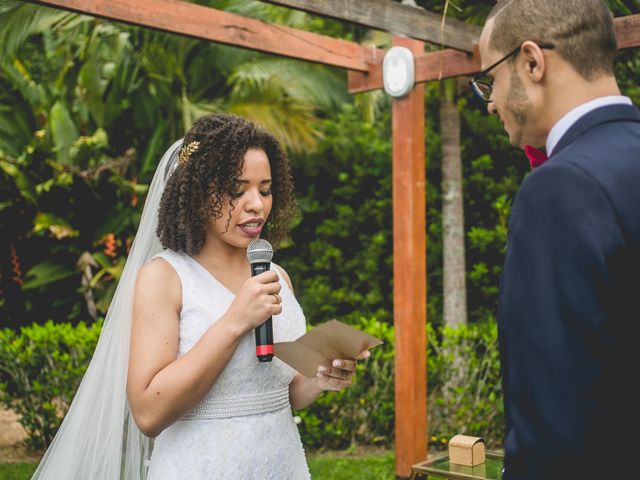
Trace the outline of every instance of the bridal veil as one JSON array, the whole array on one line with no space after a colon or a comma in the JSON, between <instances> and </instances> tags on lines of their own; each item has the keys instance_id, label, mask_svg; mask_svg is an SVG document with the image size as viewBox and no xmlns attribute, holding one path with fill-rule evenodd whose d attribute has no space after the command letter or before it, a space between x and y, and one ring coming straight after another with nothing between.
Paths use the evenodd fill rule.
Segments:
<instances>
[{"instance_id":1,"label":"bridal veil","mask_svg":"<svg viewBox=\"0 0 640 480\"><path fill-rule=\"evenodd\" d=\"M150 259L163 249L156 235L159 204L166 182L178 164L177 158L183 139L175 142L164 154L157 168L148 192L139 227L106 317L100 337L91 362L61 426L32 478L40 480L113 480L117 479L140 480L145 478L151 440L141 433L134 422L126 396L126 386L131 330L131 322L135 282L139 269Z\"/></svg>"}]
</instances>

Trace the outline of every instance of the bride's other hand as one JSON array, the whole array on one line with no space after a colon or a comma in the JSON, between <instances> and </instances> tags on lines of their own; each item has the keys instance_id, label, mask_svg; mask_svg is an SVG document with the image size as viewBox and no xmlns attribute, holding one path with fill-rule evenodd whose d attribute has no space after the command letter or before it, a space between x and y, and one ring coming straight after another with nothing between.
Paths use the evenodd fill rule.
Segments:
<instances>
[{"instance_id":1,"label":"bride's other hand","mask_svg":"<svg viewBox=\"0 0 640 480\"><path fill-rule=\"evenodd\" d=\"M331 366L323 371L318 370L316 377L308 378L299 373L296 374L289 387L291 405L294 410L298 410L306 407L312 403L323 391L339 391L352 385L356 369L356 361L365 359L371 356L369 350L364 350L357 356L355 360L345 359L334 359Z\"/></svg>"},{"instance_id":2,"label":"bride's other hand","mask_svg":"<svg viewBox=\"0 0 640 480\"><path fill-rule=\"evenodd\" d=\"M353 384L353 380L355 376L356 366L356 360L369 358L370 354L369 350L364 350L357 356L355 360L343 359L334 359L329 367L319 366L316 381L318 386L321 390L334 391L339 391L349 387Z\"/></svg>"}]
</instances>

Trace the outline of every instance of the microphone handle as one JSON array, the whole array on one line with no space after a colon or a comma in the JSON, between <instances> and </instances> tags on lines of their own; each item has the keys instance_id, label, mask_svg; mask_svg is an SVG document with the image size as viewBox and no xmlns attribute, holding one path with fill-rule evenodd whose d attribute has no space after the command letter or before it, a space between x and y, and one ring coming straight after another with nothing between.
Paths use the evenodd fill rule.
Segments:
<instances>
[{"instance_id":1,"label":"microphone handle","mask_svg":"<svg viewBox=\"0 0 640 480\"><path fill-rule=\"evenodd\" d=\"M255 329L256 356L260 362L271 362L274 354L272 323L272 317L270 316L264 323ZM270 269L269 263L252 263L251 266L252 276L258 275Z\"/></svg>"}]
</instances>

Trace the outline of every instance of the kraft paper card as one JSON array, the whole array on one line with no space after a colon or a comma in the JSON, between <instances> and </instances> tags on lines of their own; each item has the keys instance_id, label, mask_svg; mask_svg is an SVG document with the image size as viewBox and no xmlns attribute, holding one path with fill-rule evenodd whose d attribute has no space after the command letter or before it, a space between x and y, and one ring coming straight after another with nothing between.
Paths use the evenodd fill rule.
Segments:
<instances>
[{"instance_id":1,"label":"kraft paper card","mask_svg":"<svg viewBox=\"0 0 640 480\"><path fill-rule=\"evenodd\" d=\"M298 339L292 342L275 343L275 355L290 366L308 378L316 377L318 366L331 367L331 362L335 359L354 359L364 350L382 344L382 340L335 319L315 327Z\"/></svg>"}]
</instances>

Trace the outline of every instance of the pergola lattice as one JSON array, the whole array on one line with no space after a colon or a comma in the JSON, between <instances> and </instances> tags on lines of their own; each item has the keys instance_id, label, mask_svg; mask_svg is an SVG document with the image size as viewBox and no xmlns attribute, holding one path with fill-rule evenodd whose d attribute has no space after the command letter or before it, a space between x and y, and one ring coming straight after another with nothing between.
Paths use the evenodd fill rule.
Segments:
<instances>
[{"instance_id":1,"label":"pergola lattice","mask_svg":"<svg viewBox=\"0 0 640 480\"><path fill-rule=\"evenodd\" d=\"M469 74L480 70L477 46L481 28L448 18L443 30L440 15L389 0L267 0L272 3L393 33L392 43L410 48L415 56L415 87L406 97L393 99L392 114L393 156L394 322L396 339L395 352L395 438L396 472L399 477L409 477L412 465L427 457L426 326L426 259L424 99L424 82ZM347 69L349 93L354 93L383 88L382 69L383 50L267 22L179 0L32 0L35 3L224 44ZM640 14L614 19L620 49L640 47ZM424 52L424 42L446 47L442 50L428 53Z\"/></svg>"}]
</instances>

